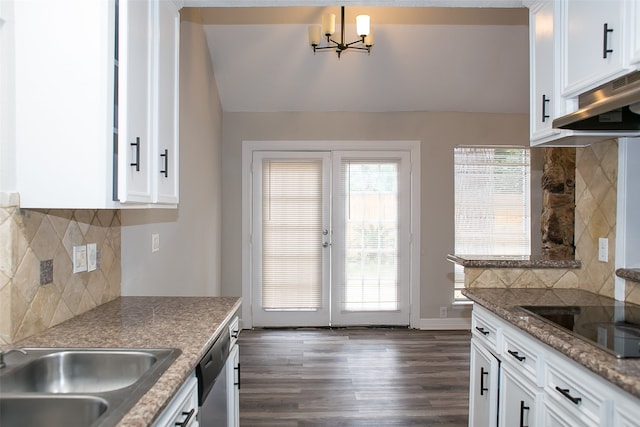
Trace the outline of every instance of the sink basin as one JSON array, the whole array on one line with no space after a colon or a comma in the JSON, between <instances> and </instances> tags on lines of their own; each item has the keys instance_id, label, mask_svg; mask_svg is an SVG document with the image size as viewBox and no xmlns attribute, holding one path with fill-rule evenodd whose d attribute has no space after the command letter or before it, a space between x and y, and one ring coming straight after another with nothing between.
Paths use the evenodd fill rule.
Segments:
<instances>
[{"instance_id":1,"label":"sink basin","mask_svg":"<svg viewBox=\"0 0 640 427\"><path fill-rule=\"evenodd\" d=\"M152 353L141 351L70 350L55 352L41 356L21 366L2 376L2 389L13 393L20 392L49 393L98 393L127 387L137 382L159 359Z\"/></svg>"},{"instance_id":2,"label":"sink basin","mask_svg":"<svg viewBox=\"0 0 640 427\"><path fill-rule=\"evenodd\" d=\"M85 396L43 396L22 396L0 397L0 424L4 427L18 427L29 426L34 427L45 426L85 427L92 425L108 408L107 402L103 399L95 397Z\"/></svg>"},{"instance_id":3,"label":"sink basin","mask_svg":"<svg viewBox=\"0 0 640 427\"><path fill-rule=\"evenodd\" d=\"M5 356L6 367L0 370L0 427L45 427L56 426L111 427L116 425L122 418L155 383L182 352L178 349L148 349L26 348L26 355L13 352Z\"/></svg>"}]
</instances>

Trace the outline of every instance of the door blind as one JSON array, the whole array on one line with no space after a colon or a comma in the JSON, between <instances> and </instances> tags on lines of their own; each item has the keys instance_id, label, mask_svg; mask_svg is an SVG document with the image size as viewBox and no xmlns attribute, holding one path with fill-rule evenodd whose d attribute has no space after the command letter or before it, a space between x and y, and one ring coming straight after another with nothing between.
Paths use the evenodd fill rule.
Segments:
<instances>
[{"instance_id":1,"label":"door blind","mask_svg":"<svg viewBox=\"0 0 640 427\"><path fill-rule=\"evenodd\" d=\"M263 160L263 212L262 229L263 233L262 254L262 307L266 310L316 310L322 307L322 230L323 224L322 211L322 160Z\"/></svg>"},{"instance_id":2,"label":"door blind","mask_svg":"<svg viewBox=\"0 0 640 427\"><path fill-rule=\"evenodd\" d=\"M362 160L344 159L341 163L341 195L344 199L345 216L344 269L341 287L341 309L345 311L394 311L399 309L398 286L398 176L399 162L395 160Z\"/></svg>"}]
</instances>

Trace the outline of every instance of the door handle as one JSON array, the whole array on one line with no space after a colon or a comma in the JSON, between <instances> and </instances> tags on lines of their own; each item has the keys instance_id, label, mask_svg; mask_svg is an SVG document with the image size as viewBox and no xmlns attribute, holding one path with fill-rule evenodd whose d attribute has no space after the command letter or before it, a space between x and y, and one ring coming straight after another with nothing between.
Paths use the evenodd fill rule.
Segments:
<instances>
[{"instance_id":1,"label":"door handle","mask_svg":"<svg viewBox=\"0 0 640 427\"><path fill-rule=\"evenodd\" d=\"M327 242L323 242L322 245L323 248L326 248L330 246L330 243Z\"/></svg>"}]
</instances>

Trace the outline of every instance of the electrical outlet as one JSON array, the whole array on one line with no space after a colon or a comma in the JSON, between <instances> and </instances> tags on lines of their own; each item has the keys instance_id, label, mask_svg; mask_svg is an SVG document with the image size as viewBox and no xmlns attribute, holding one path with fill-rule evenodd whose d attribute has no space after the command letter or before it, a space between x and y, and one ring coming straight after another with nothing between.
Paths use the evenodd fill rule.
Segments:
<instances>
[{"instance_id":1,"label":"electrical outlet","mask_svg":"<svg viewBox=\"0 0 640 427\"><path fill-rule=\"evenodd\" d=\"M73 246L73 273L75 273L87 271L87 248L85 244L80 246Z\"/></svg>"},{"instance_id":2,"label":"electrical outlet","mask_svg":"<svg viewBox=\"0 0 640 427\"><path fill-rule=\"evenodd\" d=\"M599 238L598 243L598 260L602 262L608 262L608 238Z\"/></svg>"},{"instance_id":3,"label":"electrical outlet","mask_svg":"<svg viewBox=\"0 0 640 427\"><path fill-rule=\"evenodd\" d=\"M97 244L95 243L89 243L91 244L87 244L87 271L93 271L97 269Z\"/></svg>"},{"instance_id":4,"label":"electrical outlet","mask_svg":"<svg viewBox=\"0 0 640 427\"><path fill-rule=\"evenodd\" d=\"M160 243L159 234L152 234L152 249L151 247L152 252L158 252L160 249Z\"/></svg>"},{"instance_id":5,"label":"electrical outlet","mask_svg":"<svg viewBox=\"0 0 640 427\"><path fill-rule=\"evenodd\" d=\"M440 318L446 318L447 316L447 308L446 306L444 307L440 307Z\"/></svg>"}]
</instances>

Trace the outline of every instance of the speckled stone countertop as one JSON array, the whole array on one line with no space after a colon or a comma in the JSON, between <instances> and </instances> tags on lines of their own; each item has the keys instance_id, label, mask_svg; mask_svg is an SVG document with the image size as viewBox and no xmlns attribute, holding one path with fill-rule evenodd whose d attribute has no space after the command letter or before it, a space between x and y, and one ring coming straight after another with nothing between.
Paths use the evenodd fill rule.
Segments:
<instances>
[{"instance_id":1,"label":"speckled stone countertop","mask_svg":"<svg viewBox=\"0 0 640 427\"><path fill-rule=\"evenodd\" d=\"M150 425L191 373L227 322L241 305L241 298L231 297L120 297L39 334L16 343L19 347L87 347L110 348L179 348L182 352L156 383L121 420L118 425L122 427L141 427Z\"/></svg>"},{"instance_id":2,"label":"speckled stone countertop","mask_svg":"<svg viewBox=\"0 0 640 427\"><path fill-rule=\"evenodd\" d=\"M640 282L640 269L633 269L621 268L616 270L616 272L615 272L617 276L625 279L628 280L636 282Z\"/></svg>"},{"instance_id":3,"label":"speckled stone countertop","mask_svg":"<svg viewBox=\"0 0 640 427\"><path fill-rule=\"evenodd\" d=\"M494 255L488 256L460 256L449 254L447 260L465 267L472 268L580 268L582 263L578 260L566 260L551 259L540 256L513 256L509 255L499 256Z\"/></svg>"},{"instance_id":4,"label":"speckled stone countertop","mask_svg":"<svg viewBox=\"0 0 640 427\"><path fill-rule=\"evenodd\" d=\"M620 387L635 396L640 398L640 359L618 359L613 355L584 340L580 339L561 329L543 321L518 308L522 305L539 306L603 305L612 304L614 300L585 291L574 289L508 289L486 288L482 289L474 288L461 291L465 296L570 358L612 383Z\"/></svg>"}]
</instances>

